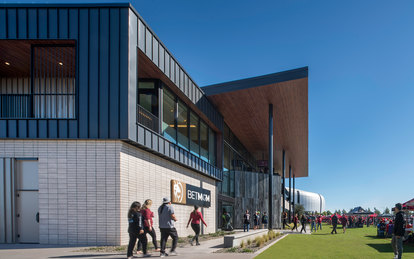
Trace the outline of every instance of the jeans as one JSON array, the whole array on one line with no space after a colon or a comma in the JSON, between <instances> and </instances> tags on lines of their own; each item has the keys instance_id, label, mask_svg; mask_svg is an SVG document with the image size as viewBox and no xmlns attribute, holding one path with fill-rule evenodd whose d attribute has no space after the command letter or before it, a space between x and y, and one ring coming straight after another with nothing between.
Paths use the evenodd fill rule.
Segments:
<instances>
[{"instance_id":1,"label":"jeans","mask_svg":"<svg viewBox=\"0 0 414 259\"><path fill-rule=\"evenodd\" d=\"M138 238L140 242L141 241L143 249L143 254L147 254L147 238L145 234L143 234L129 233L130 238L127 253L127 257L129 257L133 256L133 250L137 240Z\"/></svg>"},{"instance_id":2,"label":"jeans","mask_svg":"<svg viewBox=\"0 0 414 259\"><path fill-rule=\"evenodd\" d=\"M296 230L297 231L298 231L297 222L294 222L294 227L293 225L292 232L295 228Z\"/></svg>"},{"instance_id":3,"label":"jeans","mask_svg":"<svg viewBox=\"0 0 414 259\"><path fill-rule=\"evenodd\" d=\"M403 248L403 244L402 237L397 237L393 235L392 239L392 243L391 243L393 248L394 254L395 255L399 254L398 255L398 259L400 259L402 258Z\"/></svg>"},{"instance_id":4,"label":"jeans","mask_svg":"<svg viewBox=\"0 0 414 259\"><path fill-rule=\"evenodd\" d=\"M244 232L246 232L246 228L248 233L250 227L250 223L244 223L243 228Z\"/></svg>"},{"instance_id":5,"label":"jeans","mask_svg":"<svg viewBox=\"0 0 414 259\"><path fill-rule=\"evenodd\" d=\"M313 228L316 233L316 227L315 222L311 222L311 233L313 230Z\"/></svg>"},{"instance_id":6,"label":"jeans","mask_svg":"<svg viewBox=\"0 0 414 259\"><path fill-rule=\"evenodd\" d=\"M199 240L200 228L200 224L191 224L191 226L195 233L195 235L192 240L193 243L194 239L198 245L199 244Z\"/></svg>"},{"instance_id":7,"label":"jeans","mask_svg":"<svg viewBox=\"0 0 414 259\"><path fill-rule=\"evenodd\" d=\"M338 224L333 224L332 227L333 225L333 229L331 233L332 235L333 233L334 231L336 235L337 233L337 229L336 231L337 225Z\"/></svg>"},{"instance_id":8,"label":"jeans","mask_svg":"<svg viewBox=\"0 0 414 259\"><path fill-rule=\"evenodd\" d=\"M317 227L317 229L321 228L319 229L322 230L322 224L318 222Z\"/></svg>"},{"instance_id":9,"label":"jeans","mask_svg":"<svg viewBox=\"0 0 414 259\"><path fill-rule=\"evenodd\" d=\"M174 228L160 228L161 236L161 247L160 251L162 255L163 254L165 253L166 245L169 235L172 239L172 243L171 252L175 251L175 250L177 246L178 239L178 235L176 229Z\"/></svg>"}]
</instances>

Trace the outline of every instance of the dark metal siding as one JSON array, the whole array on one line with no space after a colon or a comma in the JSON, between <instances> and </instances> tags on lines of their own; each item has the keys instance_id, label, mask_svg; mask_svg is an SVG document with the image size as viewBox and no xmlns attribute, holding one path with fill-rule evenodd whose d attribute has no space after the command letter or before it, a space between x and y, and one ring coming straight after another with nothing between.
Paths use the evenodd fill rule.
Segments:
<instances>
[{"instance_id":1,"label":"dark metal siding","mask_svg":"<svg viewBox=\"0 0 414 259\"><path fill-rule=\"evenodd\" d=\"M76 86L77 94L76 119L72 120L56 119L41 120L35 119L5 120L0 119L0 138L61 138L124 139L128 138L128 18L129 7L61 7L57 6L49 7L24 6L26 7L0 7L0 39L67 39L76 40L77 54L77 79Z\"/></svg>"},{"instance_id":2,"label":"dark metal siding","mask_svg":"<svg viewBox=\"0 0 414 259\"><path fill-rule=\"evenodd\" d=\"M139 48L143 51L164 74L174 82L177 87L193 103L197 106L220 131L223 129L223 117L214 106L206 97L204 92L191 78L156 35L140 16L135 12L137 16L137 21L142 23L146 29L146 33L138 33L138 37L141 35L145 35L145 39L138 39L138 41L146 42L140 46L137 44ZM165 71L164 66L166 62L170 62L170 68L173 73L169 73L169 71ZM165 60L164 62L160 62L159 57L162 56L166 57L167 53L170 58ZM155 50L159 53L157 55L153 55ZM188 84L188 90L184 86ZM151 47L146 46L150 43ZM184 82L188 80L188 82Z\"/></svg>"}]
</instances>

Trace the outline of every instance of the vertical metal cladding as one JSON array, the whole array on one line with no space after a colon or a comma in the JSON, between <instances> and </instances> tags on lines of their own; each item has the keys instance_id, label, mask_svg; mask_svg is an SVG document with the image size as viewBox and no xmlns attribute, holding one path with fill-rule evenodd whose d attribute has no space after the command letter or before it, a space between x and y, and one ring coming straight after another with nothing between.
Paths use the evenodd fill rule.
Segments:
<instances>
[{"instance_id":1,"label":"vertical metal cladding","mask_svg":"<svg viewBox=\"0 0 414 259\"><path fill-rule=\"evenodd\" d=\"M202 89L198 87L173 56L165 47L145 22L141 17L137 16L138 24L138 48L147 55L153 62L172 82L176 84L177 88L181 90L185 96L186 96L207 116L209 120L215 124L220 131L223 129L223 117L216 109L207 98Z\"/></svg>"},{"instance_id":2,"label":"vertical metal cladding","mask_svg":"<svg viewBox=\"0 0 414 259\"><path fill-rule=\"evenodd\" d=\"M61 138L124 139L128 138L128 72L128 38L129 6L83 7L35 5L34 6L14 7L0 6L0 40L6 39L31 40L72 40L76 42L77 67L76 90L76 119L14 119L10 120L0 119L0 138Z\"/></svg>"}]
</instances>

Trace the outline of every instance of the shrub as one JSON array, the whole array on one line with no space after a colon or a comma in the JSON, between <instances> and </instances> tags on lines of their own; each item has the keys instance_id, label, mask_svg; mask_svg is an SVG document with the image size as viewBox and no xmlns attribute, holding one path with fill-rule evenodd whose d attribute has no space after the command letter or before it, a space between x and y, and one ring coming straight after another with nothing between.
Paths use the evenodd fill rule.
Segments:
<instances>
[{"instance_id":1,"label":"shrub","mask_svg":"<svg viewBox=\"0 0 414 259\"><path fill-rule=\"evenodd\" d=\"M240 248L244 248L245 246L245 244L243 240L240 245Z\"/></svg>"},{"instance_id":2,"label":"shrub","mask_svg":"<svg viewBox=\"0 0 414 259\"><path fill-rule=\"evenodd\" d=\"M232 253L237 252L237 248L235 247L231 247L233 248L229 248L227 251Z\"/></svg>"},{"instance_id":3,"label":"shrub","mask_svg":"<svg viewBox=\"0 0 414 259\"><path fill-rule=\"evenodd\" d=\"M256 246L259 247L260 247L264 244L264 240L263 237L259 237L256 242Z\"/></svg>"},{"instance_id":4,"label":"shrub","mask_svg":"<svg viewBox=\"0 0 414 259\"><path fill-rule=\"evenodd\" d=\"M259 237L259 236L255 238L254 241L256 244L260 241L261 237Z\"/></svg>"},{"instance_id":5,"label":"shrub","mask_svg":"<svg viewBox=\"0 0 414 259\"><path fill-rule=\"evenodd\" d=\"M248 239L247 242L248 245L251 245L252 241L251 239Z\"/></svg>"},{"instance_id":6,"label":"shrub","mask_svg":"<svg viewBox=\"0 0 414 259\"><path fill-rule=\"evenodd\" d=\"M264 236L262 237L264 241L264 243L268 242L269 240L269 238L267 234L264 234L266 235L262 235Z\"/></svg>"},{"instance_id":7,"label":"shrub","mask_svg":"<svg viewBox=\"0 0 414 259\"><path fill-rule=\"evenodd\" d=\"M241 251L243 253L251 253L254 251L252 249L246 248Z\"/></svg>"}]
</instances>

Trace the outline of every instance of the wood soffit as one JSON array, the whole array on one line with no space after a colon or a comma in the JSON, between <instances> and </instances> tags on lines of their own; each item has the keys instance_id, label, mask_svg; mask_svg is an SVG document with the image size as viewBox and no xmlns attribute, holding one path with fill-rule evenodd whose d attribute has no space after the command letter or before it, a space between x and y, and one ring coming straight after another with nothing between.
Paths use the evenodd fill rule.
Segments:
<instances>
[{"instance_id":1,"label":"wood soffit","mask_svg":"<svg viewBox=\"0 0 414 259\"><path fill-rule=\"evenodd\" d=\"M274 168L280 175L282 171L282 150L286 150L286 168L285 175L288 176L289 172L289 163L292 167L292 170L296 177L304 177L308 176L308 77L303 78L248 88L234 91L228 91L221 93L207 96L218 109L223 116L226 123L245 146L258 160L268 160L268 119L269 103L273 104L274 112Z\"/></svg>"}]
</instances>

